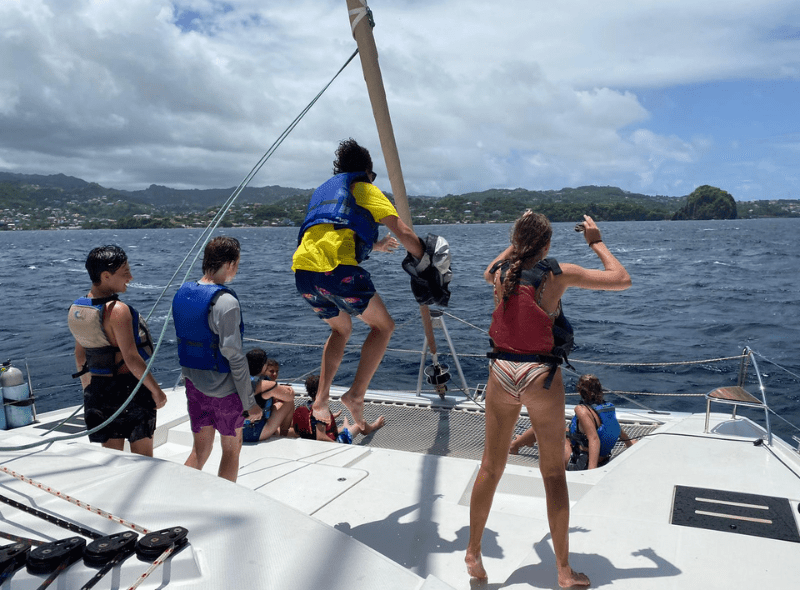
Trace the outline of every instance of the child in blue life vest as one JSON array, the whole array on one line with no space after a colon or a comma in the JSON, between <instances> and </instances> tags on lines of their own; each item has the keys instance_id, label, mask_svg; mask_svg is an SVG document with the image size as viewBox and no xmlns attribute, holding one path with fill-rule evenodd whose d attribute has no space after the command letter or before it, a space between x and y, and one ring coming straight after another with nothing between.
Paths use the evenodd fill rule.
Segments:
<instances>
[{"instance_id":1,"label":"child in blue life vest","mask_svg":"<svg viewBox=\"0 0 800 590\"><path fill-rule=\"evenodd\" d=\"M581 397L581 403L575 407L575 413L568 428L565 444L565 467L570 471L593 469L608 463L612 450L619 439L628 447L637 442L630 438L618 422L613 404L604 401L602 385L596 375L586 374L580 377L577 384L577 390ZM517 454L522 446L531 446L537 441L532 428L515 438L510 447L510 454Z\"/></svg>"}]
</instances>

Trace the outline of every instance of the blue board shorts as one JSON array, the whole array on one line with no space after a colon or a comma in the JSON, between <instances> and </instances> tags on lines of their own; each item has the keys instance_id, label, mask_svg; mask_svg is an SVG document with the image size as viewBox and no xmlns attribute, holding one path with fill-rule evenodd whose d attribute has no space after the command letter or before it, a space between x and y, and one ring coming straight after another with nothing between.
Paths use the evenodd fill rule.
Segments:
<instances>
[{"instance_id":1,"label":"blue board shorts","mask_svg":"<svg viewBox=\"0 0 800 590\"><path fill-rule=\"evenodd\" d=\"M270 398L262 409L263 414L262 418L254 422L249 420L245 420L242 430L243 442L259 442L261 434L266 423L271 414L273 400Z\"/></svg>"},{"instance_id":2,"label":"blue board shorts","mask_svg":"<svg viewBox=\"0 0 800 590\"><path fill-rule=\"evenodd\" d=\"M300 270L295 271L295 282L298 291L311 306L320 318L324 320L336 317L341 310L352 316L360 316L366 309L370 300L376 292L369 273L360 267L349 265L341 265L328 272L316 272Z\"/></svg>"}]
</instances>

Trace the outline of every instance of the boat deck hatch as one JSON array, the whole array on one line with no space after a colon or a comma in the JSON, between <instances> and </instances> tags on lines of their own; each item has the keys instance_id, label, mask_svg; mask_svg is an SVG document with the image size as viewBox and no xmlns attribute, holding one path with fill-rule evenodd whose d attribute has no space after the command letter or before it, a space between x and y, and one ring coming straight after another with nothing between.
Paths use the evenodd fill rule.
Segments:
<instances>
[{"instance_id":1,"label":"boat deck hatch","mask_svg":"<svg viewBox=\"0 0 800 590\"><path fill-rule=\"evenodd\" d=\"M38 424L33 428L46 430L60 433L73 434L85 431L86 427L82 413L76 416L72 416L61 424L61 420Z\"/></svg>"},{"instance_id":2,"label":"boat deck hatch","mask_svg":"<svg viewBox=\"0 0 800 590\"><path fill-rule=\"evenodd\" d=\"M675 486L675 490L671 524L735 533L793 542L800 542L800 534L788 499L761 495L683 486Z\"/></svg>"}]
</instances>

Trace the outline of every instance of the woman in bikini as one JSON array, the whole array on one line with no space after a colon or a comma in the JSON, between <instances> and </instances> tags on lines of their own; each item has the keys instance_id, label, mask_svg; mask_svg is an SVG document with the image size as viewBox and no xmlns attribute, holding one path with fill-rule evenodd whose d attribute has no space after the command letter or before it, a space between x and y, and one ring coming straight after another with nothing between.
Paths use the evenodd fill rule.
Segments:
<instances>
[{"instance_id":1,"label":"woman in bikini","mask_svg":"<svg viewBox=\"0 0 800 590\"><path fill-rule=\"evenodd\" d=\"M484 273L485 280L494 286L495 305L490 332L494 347L486 393L485 447L480 469L473 487L470 506L470 536L465 560L470 576L481 579L488 578L481 559L481 540L496 489L505 467L512 436L522 405L526 406L539 446L539 464L545 490L548 520L556 558L559 587L589 586L589 577L570 568L568 542L569 504L564 461L564 426L565 394L561 371L551 355L554 344L552 325L560 310L561 297L569 287L599 290L625 290L631 285L630 275L603 243L600 232L592 218L585 215L582 229L586 242L599 258L604 269L586 269L574 264L559 265L552 260L543 262L549 252L552 229L546 217L528 210L516 222L512 231L511 245L490 264ZM537 266L548 269L543 275L534 272Z\"/></svg>"}]
</instances>

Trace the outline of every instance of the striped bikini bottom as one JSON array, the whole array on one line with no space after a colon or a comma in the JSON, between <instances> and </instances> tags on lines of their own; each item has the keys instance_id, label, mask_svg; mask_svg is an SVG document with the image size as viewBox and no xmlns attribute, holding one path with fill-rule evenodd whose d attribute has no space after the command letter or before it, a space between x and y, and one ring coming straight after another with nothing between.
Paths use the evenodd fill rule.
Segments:
<instances>
[{"instance_id":1,"label":"striped bikini bottom","mask_svg":"<svg viewBox=\"0 0 800 590\"><path fill-rule=\"evenodd\" d=\"M539 376L552 370L550 364L534 362L517 362L500 359L492 359L490 365L497 379L505 391L517 402L521 402L521 395L526 388Z\"/></svg>"}]
</instances>

